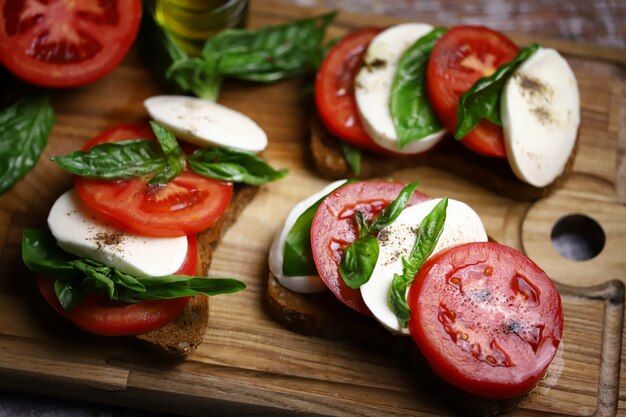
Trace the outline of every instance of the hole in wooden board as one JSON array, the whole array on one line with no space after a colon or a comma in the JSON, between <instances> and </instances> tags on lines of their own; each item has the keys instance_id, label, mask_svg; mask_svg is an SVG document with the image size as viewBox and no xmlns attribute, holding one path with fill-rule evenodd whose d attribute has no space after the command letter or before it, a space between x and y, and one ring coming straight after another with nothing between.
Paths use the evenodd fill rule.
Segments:
<instances>
[{"instance_id":1,"label":"hole in wooden board","mask_svg":"<svg viewBox=\"0 0 626 417\"><path fill-rule=\"evenodd\" d=\"M604 247L606 238L604 231L597 221L583 214L572 214L561 218L555 224L552 229L551 236L551 240L554 247L560 255L568 259L578 261L583 261L593 258L599 254Z\"/></svg>"}]
</instances>

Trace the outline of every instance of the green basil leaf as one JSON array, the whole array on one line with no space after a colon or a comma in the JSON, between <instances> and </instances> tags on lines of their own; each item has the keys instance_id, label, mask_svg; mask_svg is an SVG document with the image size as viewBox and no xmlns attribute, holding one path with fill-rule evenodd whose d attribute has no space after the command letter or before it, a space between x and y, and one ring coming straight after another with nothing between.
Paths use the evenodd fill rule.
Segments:
<instances>
[{"instance_id":1,"label":"green basil leaf","mask_svg":"<svg viewBox=\"0 0 626 417\"><path fill-rule=\"evenodd\" d=\"M146 291L145 285L141 283L138 279L130 275L115 269L111 275L111 279L114 283L124 287L131 291L140 293Z\"/></svg>"},{"instance_id":2,"label":"green basil leaf","mask_svg":"<svg viewBox=\"0 0 626 417\"><path fill-rule=\"evenodd\" d=\"M148 300L156 300L177 298L202 294L209 296L238 292L246 288L246 284L236 279L228 278L203 278L183 276L166 276L164 277L150 278L150 286L143 278L139 281L146 286L146 292L129 294L121 301L132 302L138 302ZM157 283L160 279L161 283Z\"/></svg>"},{"instance_id":3,"label":"green basil leaf","mask_svg":"<svg viewBox=\"0 0 626 417\"><path fill-rule=\"evenodd\" d=\"M167 162L164 168L151 178L147 185L154 186L162 186L170 182L180 174L184 168L185 159L184 156L180 157L170 156L167 158Z\"/></svg>"},{"instance_id":4,"label":"green basil leaf","mask_svg":"<svg viewBox=\"0 0 626 417\"><path fill-rule=\"evenodd\" d=\"M272 81L276 79L314 69L318 58L317 52L324 37L326 28L334 18L337 13L331 13L321 16L299 20L272 27L267 26L255 31L239 29L227 29L215 36L208 39L203 48L202 55L205 61L216 63L217 73L226 76L232 76L243 79L263 81L263 77L258 77L257 74L275 74L267 80Z\"/></svg>"},{"instance_id":5,"label":"green basil leaf","mask_svg":"<svg viewBox=\"0 0 626 417\"><path fill-rule=\"evenodd\" d=\"M448 198L443 198L421 222L418 230L416 240L408 259L403 259L403 271L402 275L394 274L389 296L391 309L397 317L402 327L407 327L410 314L410 309L406 300L406 290L413 281L415 276L424 263L432 253L437 243L442 232L445 223Z\"/></svg>"},{"instance_id":6,"label":"green basil leaf","mask_svg":"<svg viewBox=\"0 0 626 417\"><path fill-rule=\"evenodd\" d=\"M455 134L455 139L462 139L478 124L481 119L486 119L500 126L502 125L500 115L500 98L505 83L518 67L533 54L540 47L536 43L532 45L522 48L515 58L510 62L499 67L493 75L481 78L467 91L460 98L457 116L457 126Z\"/></svg>"},{"instance_id":7,"label":"green basil leaf","mask_svg":"<svg viewBox=\"0 0 626 417\"><path fill-rule=\"evenodd\" d=\"M404 187L393 202L386 207L375 219L370 226L370 230L373 234L379 231L393 223L395 220L405 208L419 183L417 182L413 182Z\"/></svg>"},{"instance_id":8,"label":"green basil leaf","mask_svg":"<svg viewBox=\"0 0 626 417\"><path fill-rule=\"evenodd\" d=\"M88 282L95 289L105 291L109 298L113 300L117 299L117 293L114 281L109 277L113 269L103 264L98 263L92 260L80 259L68 262L68 263L76 269L84 274L85 282Z\"/></svg>"},{"instance_id":9,"label":"green basil leaf","mask_svg":"<svg viewBox=\"0 0 626 417\"><path fill-rule=\"evenodd\" d=\"M370 228L367 224L364 216L362 212L358 210L355 214L355 220L357 225L358 237L359 238L360 238L370 233Z\"/></svg>"},{"instance_id":10,"label":"green basil leaf","mask_svg":"<svg viewBox=\"0 0 626 417\"><path fill-rule=\"evenodd\" d=\"M285 239L283 254L283 273L286 277L293 276L309 276L318 274L313 258L311 250L310 231L313 218L319 206L328 194L326 194L303 212L298 218L287 235ZM335 190L345 185L347 181L338 186Z\"/></svg>"},{"instance_id":11,"label":"green basil leaf","mask_svg":"<svg viewBox=\"0 0 626 417\"><path fill-rule=\"evenodd\" d=\"M91 147L87 152L81 151L76 151L66 155L54 157L50 159L55 162L63 169L75 175L109 180L128 179L156 172L164 168L167 164L167 160L157 142L140 139L104 143Z\"/></svg>"},{"instance_id":12,"label":"green basil leaf","mask_svg":"<svg viewBox=\"0 0 626 417\"><path fill-rule=\"evenodd\" d=\"M62 307L65 311L69 311L79 304L87 293L81 290L81 286L77 287L71 282L57 279L54 285L55 293L58 300Z\"/></svg>"},{"instance_id":13,"label":"green basil leaf","mask_svg":"<svg viewBox=\"0 0 626 417\"><path fill-rule=\"evenodd\" d=\"M343 141L340 141L340 143L344 157L348 165L353 172L358 176L361 174L361 169L362 151L358 148L351 146Z\"/></svg>"},{"instance_id":14,"label":"green basil leaf","mask_svg":"<svg viewBox=\"0 0 626 417\"><path fill-rule=\"evenodd\" d=\"M430 54L438 39L442 37L446 30L442 28L435 28L431 32L420 38L408 49L404 53L400 59L391 90L390 109L398 140L398 146L401 150L408 144L441 130L442 126L430 104L426 91L426 68Z\"/></svg>"},{"instance_id":15,"label":"green basil leaf","mask_svg":"<svg viewBox=\"0 0 626 417\"><path fill-rule=\"evenodd\" d=\"M164 154L167 156L179 157L184 154L178 143L174 134L167 128L153 121L149 121L150 125Z\"/></svg>"},{"instance_id":16,"label":"green basil leaf","mask_svg":"<svg viewBox=\"0 0 626 417\"><path fill-rule=\"evenodd\" d=\"M195 150L188 160L190 168L197 173L204 176L217 179L253 185L261 185L271 181L277 180L282 178L287 174L287 170L275 170L265 161L253 153L226 147L213 147Z\"/></svg>"},{"instance_id":17,"label":"green basil leaf","mask_svg":"<svg viewBox=\"0 0 626 417\"><path fill-rule=\"evenodd\" d=\"M198 97L214 101L216 101L218 97L223 78L216 70L214 63L205 61L201 58L190 58L186 56L174 61L168 68L166 72L166 78L172 81L183 91L190 92Z\"/></svg>"},{"instance_id":18,"label":"green basil leaf","mask_svg":"<svg viewBox=\"0 0 626 417\"><path fill-rule=\"evenodd\" d=\"M24 98L0 112L0 194L4 193L18 181L34 168L46 145L53 126L55 117L53 109L47 97Z\"/></svg>"},{"instance_id":19,"label":"green basil leaf","mask_svg":"<svg viewBox=\"0 0 626 417\"><path fill-rule=\"evenodd\" d=\"M345 283L351 288L358 288L369 280L374 269L379 255L379 244L377 238L370 234L366 234L353 242L346 248L339 264L339 272Z\"/></svg>"},{"instance_id":20,"label":"green basil leaf","mask_svg":"<svg viewBox=\"0 0 626 417\"><path fill-rule=\"evenodd\" d=\"M67 263L77 258L65 252L56 244L56 240L49 231L36 229L24 229L22 237L22 256L24 264L30 269L35 272L39 272L52 277L74 277L78 276L73 267Z\"/></svg>"}]
</instances>

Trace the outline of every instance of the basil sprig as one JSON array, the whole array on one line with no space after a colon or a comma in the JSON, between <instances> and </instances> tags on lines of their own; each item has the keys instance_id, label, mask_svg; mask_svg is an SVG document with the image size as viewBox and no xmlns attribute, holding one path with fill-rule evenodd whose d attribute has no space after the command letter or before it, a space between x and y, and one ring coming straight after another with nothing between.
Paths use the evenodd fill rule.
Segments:
<instances>
[{"instance_id":1,"label":"basil sprig","mask_svg":"<svg viewBox=\"0 0 626 417\"><path fill-rule=\"evenodd\" d=\"M53 109L47 97L40 97L24 98L0 112L0 194L6 191L33 169L46 145L53 126L55 117Z\"/></svg>"},{"instance_id":2,"label":"basil sprig","mask_svg":"<svg viewBox=\"0 0 626 417\"><path fill-rule=\"evenodd\" d=\"M167 158L164 167L154 175L148 184L151 185L165 185L179 175L185 167L185 156L182 150L178 144L174 135L170 130L150 120L151 127L160 145L163 152Z\"/></svg>"},{"instance_id":3,"label":"basil sprig","mask_svg":"<svg viewBox=\"0 0 626 417\"><path fill-rule=\"evenodd\" d=\"M410 48L405 51L400 60L394 78L391 91L390 109L398 140L398 147L402 149L408 144L441 130L442 126L430 104L426 92L426 68L431 51L438 40L447 31L442 28L436 28L416 41Z\"/></svg>"},{"instance_id":4,"label":"basil sprig","mask_svg":"<svg viewBox=\"0 0 626 417\"><path fill-rule=\"evenodd\" d=\"M130 303L134 303L149 300L159 300L177 298L200 294L213 295L237 292L246 288L245 282L230 278L210 278L176 275L157 277L135 277L91 259L75 257L58 247L54 238L49 231L28 229L23 231L22 248L23 263L30 269L55 279L55 292L62 307L67 311L78 305L85 295L96 292L106 295L109 299Z\"/></svg>"},{"instance_id":5,"label":"basil sprig","mask_svg":"<svg viewBox=\"0 0 626 417\"><path fill-rule=\"evenodd\" d=\"M319 206L330 193L322 197L302 213L298 218L288 233L285 239L283 254L283 273L286 277L295 276L306 276L318 274L313 258L311 249L310 232L312 221ZM352 181L346 181L339 185L335 190L345 185Z\"/></svg>"},{"instance_id":6,"label":"basil sprig","mask_svg":"<svg viewBox=\"0 0 626 417\"><path fill-rule=\"evenodd\" d=\"M403 328L407 327L410 316L410 309L406 300L406 291L413 281L415 276L424 263L432 253L437 243L442 232L446 217L446 213L448 202L448 198L443 198L421 222L418 230L416 240L408 259L402 258L403 270L402 275L394 274L389 295L390 306L392 310L397 317L400 324Z\"/></svg>"},{"instance_id":7,"label":"basil sprig","mask_svg":"<svg viewBox=\"0 0 626 417\"><path fill-rule=\"evenodd\" d=\"M190 91L198 97L216 100L223 77L232 77L244 80L263 82L271 82L312 70L319 65L325 49L321 46L325 35L326 28L335 17L337 13L329 13L320 16L298 20L278 26L264 27L255 31L240 29L227 29L207 40L199 57L190 57L174 44L168 36L163 37L172 63L166 71L166 77L174 82L184 91Z\"/></svg>"},{"instance_id":8,"label":"basil sprig","mask_svg":"<svg viewBox=\"0 0 626 417\"><path fill-rule=\"evenodd\" d=\"M131 140L99 144L92 147L87 151L76 151L67 155L50 158L63 169L76 175L109 180L123 180L138 176L154 174L148 184L154 186L164 185L179 175L188 163L191 170L206 177L252 185L259 185L282 178L287 174L286 170L275 170L266 162L253 153L228 147L211 147L194 151L189 157L184 154L172 132L164 126L151 122L152 128L157 138L157 142L138 138Z\"/></svg>"},{"instance_id":9,"label":"basil sprig","mask_svg":"<svg viewBox=\"0 0 626 417\"><path fill-rule=\"evenodd\" d=\"M358 288L369 280L374 269L379 255L379 245L376 235L379 231L393 223L408 203L418 185L418 182L413 182L403 188L396 199L373 219L369 225L367 223L362 213L357 211L355 215L355 220L357 224L358 234L358 238L349 245L346 248L339 264L339 272L345 283L351 288Z\"/></svg>"},{"instance_id":10,"label":"basil sprig","mask_svg":"<svg viewBox=\"0 0 626 417\"><path fill-rule=\"evenodd\" d=\"M481 78L467 91L461 96L457 113L457 127L454 135L456 139L462 139L478 124L481 119L486 119L499 126L502 126L500 111L500 99L502 92L505 83L519 66L539 49L539 44L532 44L532 45L522 48L515 58L511 61L499 67L493 75Z\"/></svg>"}]
</instances>

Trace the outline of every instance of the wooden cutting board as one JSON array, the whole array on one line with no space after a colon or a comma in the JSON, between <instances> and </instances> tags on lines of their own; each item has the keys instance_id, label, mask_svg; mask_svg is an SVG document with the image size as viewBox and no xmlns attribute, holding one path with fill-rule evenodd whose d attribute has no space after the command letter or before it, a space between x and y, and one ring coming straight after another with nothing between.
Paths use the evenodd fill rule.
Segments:
<instances>
[{"instance_id":1,"label":"wooden cutting board","mask_svg":"<svg viewBox=\"0 0 626 417\"><path fill-rule=\"evenodd\" d=\"M271 320L264 308L267 251L277 229L294 203L326 184L310 167L307 148L306 110L310 99L302 79L266 85L226 82L219 102L248 114L266 130L271 142L264 156L275 166L289 168L290 174L285 180L265 186L225 237L215 253L210 276L236 276L249 284L245 292L210 299L210 325L200 348L185 361L163 361L127 339L95 337L81 333L51 313L37 294L31 273L21 264L20 253L21 229L44 224L47 211L57 196L71 185L70 177L48 162L49 157L74 150L103 129L116 124L146 120L142 99L164 92L152 78L134 50L111 75L88 87L51 93L57 118L49 145L35 170L0 199L0 387L190 415L290 414L353 415L446 415L445 394L425 390L423 377L412 371L405 359L354 344L293 334ZM394 177L402 181L420 180L422 191L432 196L448 196L466 201L480 213L490 235L500 242L525 251L558 282L563 298L565 325L563 344L546 378L512 415L610 415L626 413L626 371L620 365L626 355L622 346L626 255L626 207L619 204L616 175L619 148L626 149L626 126L625 51L543 39L542 44L559 48L567 57L578 78L582 100L582 120L579 151L574 164L574 173L561 190L536 203L511 201L440 169L423 167L395 172ZM569 214L583 214L595 220L605 232L605 244L599 255L589 261L572 261L560 256L551 244L550 235L555 222ZM250 27L257 27L315 14L320 10L270 6L260 1L251 3ZM371 24L384 25L394 23L395 19L341 13L328 36L340 35L354 28ZM519 36L513 39L523 44L535 39Z\"/></svg>"}]
</instances>

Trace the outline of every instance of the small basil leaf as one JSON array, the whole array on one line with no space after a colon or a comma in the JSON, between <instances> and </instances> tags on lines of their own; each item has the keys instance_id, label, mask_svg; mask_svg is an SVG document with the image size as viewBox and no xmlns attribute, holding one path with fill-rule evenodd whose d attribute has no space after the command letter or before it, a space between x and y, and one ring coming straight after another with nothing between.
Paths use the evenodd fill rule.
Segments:
<instances>
[{"instance_id":1,"label":"small basil leaf","mask_svg":"<svg viewBox=\"0 0 626 417\"><path fill-rule=\"evenodd\" d=\"M111 279L114 283L124 287L134 292L145 292L146 288L139 280L132 276L115 269L111 275Z\"/></svg>"},{"instance_id":2,"label":"small basil leaf","mask_svg":"<svg viewBox=\"0 0 626 417\"><path fill-rule=\"evenodd\" d=\"M31 98L24 98L0 112L0 195L6 191L33 169L46 145L54 123L55 117L53 109L46 96Z\"/></svg>"},{"instance_id":3,"label":"small basil leaf","mask_svg":"<svg viewBox=\"0 0 626 417\"><path fill-rule=\"evenodd\" d=\"M87 262L81 258L67 263L83 273L85 278L95 290L104 290L110 299L117 299L116 295L117 293L114 282L109 276L113 269L102 264L95 268L93 262Z\"/></svg>"},{"instance_id":4,"label":"small basil leaf","mask_svg":"<svg viewBox=\"0 0 626 417\"><path fill-rule=\"evenodd\" d=\"M413 182L404 187L393 202L386 207L375 219L370 226L370 232L375 233L392 224L404 209L408 203L419 183L417 182Z\"/></svg>"},{"instance_id":5,"label":"small basil leaf","mask_svg":"<svg viewBox=\"0 0 626 417\"><path fill-rule=\"evenodd\" d=\"M441 130L442 126L430 104L426 92L426 68L431 51L438 40L447 31L442 28L436 28L416 41L413 45L406 50L399 61L398 68L395 74L391 90L390 109L398 140L398 146L401 150L408 144Z\"/></svg>"},{"instance_id":6,"label":"small basil leaf","mask_svg":"<svg viewBox=\"0 0 626 417\"><path fill-rule=\"evenodd\" d=\"M22 237L22 257L25 264L28 268L35 272L39 272L49 276L57 277L76 277L78 275L72 266L67 263L77 258L64 251L56 244L56 240L49 231L34 229L24 229Z\"/></svg>"},{"instance_id":7,"label":"small basil leaf","mask_svg":"<svg viewBox=\"0 0 626 417\"><path fill-rule=\"evenodd\" d=\"M223 78L220 74L216 72L214 63L207 62L201 58L190 58L185 56L175 60L168 68L166 72L166 78L174 82L182 91L188 91L201 98L216 101L218 97Z\"/></svg>"},{"instance_id":8,"label":"small basil leaf","mask_svg":"<svg viewBox=\"0 0 626 417\"><path fill-rule=\"evenodd\" d=\"M148 300L170 299L201 294L209 296L238 292L246 288L246 284L241 281L230 278L203 278L183 276L168 276L164 277L157 277L151 279L153 285L148 285L142 280L141 282L147 287L145 292L126 295L122 301L131 302L138 302ZM159 280L163 281L161 284L155 282Z\"/></svg>"},{"instance_id":9,"label":"small basil leaf","mask_svg":"<svg viewBox=\"0 0 626 417\"><path fill-rule=\"evenodd\" d=\"M394 274L389 296L391 309L398 318L399 322L402 327L407 327L410 314L410 309L406 301L406 291L413 281L415 276L424 263L432 253L436 245L443 230L445 222L448 199L444 197L421 222L417 234L416 240L408 259L403 259L403 271L402 275Z\"/></svg>"},{"instance_id":10,"label":"small basil leaf","mask_svg":"<svg viewBox=\"0 0 626 417\"><path fill-rule=\"evenodd\" d=\"M360 238L370 233L370 229L367 224L364 216L362 212L358 210L355 214L355 220L357 225L358 237L359 238Z\"/></svg>"},{"instance_id":11,"label":"small basil leaf","mask_svg":"<svg viewBox=\"0 0 626 417\"><path fill-rule=\"evenodd\" d=\"M85 291L81 291L80 287L76 287L72 282L60 280L57 279L54 285L55 293L58 300L62 307L65 311L69 311L81 302L85 295Z\"/></svg>"},{"instance_id":12,"label":"small basil leaf","mask_svg":"<svg viewBox=\"0 0 626 417\"><path fill-rule=\"evenodd\" d=\"M326 194L303 212L298 218L287 235L285 239L283 254L283 273L286 277L293 276L303 276L318 275L317 269L313 260L313 256L311 250L310 231L313 218L319 206L328 194ZM335 190L347 183L342 182Z\"/></svg>"},{"instance_id":13,"label":"small basil leaf","mask_svg":"<svg viewBox=\"0 0 626 417\"><path fill-rule=\"evenodd\" d=\"M104 143L92 147L87 152L78 151L62 156L57 156L50 159L55 162L63 169L73 174L81 176L108 180L127 179L152 173L162 169L166 164L166 159L157 142L139 139Z\"/></svg>"},{"instance_id":14,"label":"small basil leaf","mask_svg":"<svg viewBox=\"0 0 626 417\"><path fill-rule=\"evenodd\" d=\"M183 153L178 143L174 134L167 128L155 122L149 121L150 125L163 151L166 156L180 157Z\"/></svg>"},{"instance_id":15,"label":"small basil leaf","mask_svg":"<svg viewBox=\"0 0 626 417\"><path fill-rule=\"evenodd\" d=\"M358 288L369 280L374 269L379 255L379 244L377 239L373 235L367 234L353 242L346 248L339 264L339 272L345 283L351 288Z\"/></svg>"},{"instance_id":16,"label":"small basil leaf","mask_svg":"<svg viewBox=\"0 0 626 417\"><path fill-rule=\"evenodd\" d=\"M455 134L455 139L462 139L478 124L481 119L486 119L500 126L502 125L500 115L500 98L505 83L518 67L533 54L537 51L540 45L532 44L532 45L522 48L515 58L510 62L499 67L493 75L481 78L467 91L460 98L457 116L457 126Z\"/></svg>"},{"instance_id":17,"label":"small basil leaf","mask_svg":"<svg viewBox=\"0 0 626 417\"><path fill-rule=\"evenodd\" d=\"M184 168L184 164L185 160L184 157L169 156L167 159L167 162L164 168L151 178L151 179L148 183L149 186L162 186L170 182L180 174Z\"/></svg>"},{"instance_id":18,"label":"small basil leaf","mask_svg":"<svg viewBox=\"0 0 626 417\"><path fill-rule=\"evenodd\" d=\"M226 147L213 147L195 150L189 158L189 165L192 170L201 175L222 180L248 184L251 185L261 185L271 181L277 180L282 178L287 174L287 170L275 170L265 161L253 153Z\"/></svg>"},{"instance_id":19,"label":"small basil leaf","mask_svg":"<svg viewBox=\"0 0 626 417\"><path fill-rule=\"evenodd\" d=\"M358 176L361 174L361 169L362 151L355 147L349 145L343 141L340 141L341 146L344 157L348 165L353 172Z\"/></svg>"}]
</instances>

